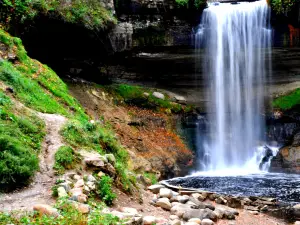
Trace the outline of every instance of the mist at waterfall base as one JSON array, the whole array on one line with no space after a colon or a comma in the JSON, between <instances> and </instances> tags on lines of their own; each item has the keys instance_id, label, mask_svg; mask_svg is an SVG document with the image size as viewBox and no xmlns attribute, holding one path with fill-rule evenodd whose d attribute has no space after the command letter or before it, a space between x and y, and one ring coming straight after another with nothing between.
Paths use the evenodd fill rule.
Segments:
<instances>
[{"instance_id":1,"label":"mist at waterfall base","mask_svg":"<svg viewBox=\"0 0 300 225\"><path fill-rule=\"evenodd\" d=\"M258 145L262 142L265 129L264 121L261 113L263 112L265 91L264 86L265 79L269 79L270 65L266 65L265 60L271 48L271 31L269 21L269 8L266 1L257 1L255 2L241 2L237 4L225 3L210 3L209 7L204 10L201 22L195 36L196 48L205 48L204 74L206 75L207 84L210 88L207 108L210 122L208 128L210 135L205 137L198 135L201 140L198 144L198 158L200 166L200 170L209 171L219 171L226 172L238 170L243 171L247 170L254 172L260 169L268 169L259 167L262 151Z\"/></svg>"}]
</instances>

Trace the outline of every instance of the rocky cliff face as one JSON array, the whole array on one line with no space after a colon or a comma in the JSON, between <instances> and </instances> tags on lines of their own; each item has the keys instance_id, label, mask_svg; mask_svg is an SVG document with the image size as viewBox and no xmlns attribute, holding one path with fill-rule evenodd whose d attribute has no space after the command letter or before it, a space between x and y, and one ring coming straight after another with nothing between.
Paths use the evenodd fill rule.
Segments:
<instances>
[{"instance_id":1,"label":"rocky cliff face","mask_svg":"<svg viewBox=\"0 0 300 225\"><path fill-rule=\"evenodd\" d=\"M293 109L281 113L277 112L275 118L271 119L271 123L269 124L268 137L268 141L272 144L277 144L277 146L283 146L279 151L277 155L273 158L271 162L271 166L270 170L273 172L281 172L296 173L300 173L300 126L299 113L298 109Z\"/></svg>"}]
</instances>

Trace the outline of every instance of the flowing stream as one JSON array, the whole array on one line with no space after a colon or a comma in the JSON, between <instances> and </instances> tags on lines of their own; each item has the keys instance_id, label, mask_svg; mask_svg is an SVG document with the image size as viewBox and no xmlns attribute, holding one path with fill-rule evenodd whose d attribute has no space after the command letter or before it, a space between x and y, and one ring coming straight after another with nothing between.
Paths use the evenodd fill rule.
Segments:
<instances>
[{"instance_id":1,"label":"flowing stream","mask_svg":"<svg viewBox=\"0 0 300 225\"><path fill-rule=\"evenodd\" d=\"M269 26L269 8L266 1L257 1L255 2L242 2L237 4L225 3L210 3L209 7L205 9L202 18L196 37L196 46L205 46L206 58L204 66L208 84L210 87L208 110L210 111L210 133L213 135L202 142L205 153L201 163L207 171L211 171L229 169L253 168L252 162L257 164L254 159L257 153L257 147L263 140L263 135L265 126L261 114L264 103L264 82L268 75L269 69L265 62L266 52L268 52L271 46L271 30Z\"/></svg>"}]
</instances>

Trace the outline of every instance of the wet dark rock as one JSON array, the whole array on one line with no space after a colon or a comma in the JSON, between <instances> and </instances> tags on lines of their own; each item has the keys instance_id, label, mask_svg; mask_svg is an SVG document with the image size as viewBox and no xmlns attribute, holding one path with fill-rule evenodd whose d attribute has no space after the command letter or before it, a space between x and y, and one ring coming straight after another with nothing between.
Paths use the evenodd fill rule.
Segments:
<instances>
[{"instance_id":1,"label":"wet dark rock","mask_svg":"<svg viewBox=\"0 0 300 225\"><path fill-rule=\"evenodd\" d=\"M242 203L240 199L234 197L231 197L227 198L227 205L232 208L242 208Z\"/></svg>"}]
</instances>

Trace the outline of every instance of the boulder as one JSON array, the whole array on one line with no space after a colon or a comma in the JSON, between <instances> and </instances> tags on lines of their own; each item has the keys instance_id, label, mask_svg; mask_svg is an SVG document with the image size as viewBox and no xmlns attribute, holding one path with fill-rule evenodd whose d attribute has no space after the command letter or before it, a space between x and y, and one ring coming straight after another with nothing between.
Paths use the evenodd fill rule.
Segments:
<instances>
[{"instance_id":1,"label":"boulder","mask_svg":"<svg viewBox=\"0 0 300 225\"><path fill-rule=\"evenodd\" d=\"M112 177L115 177L116 175L116 171L112 164L108 163L103 167L104 172L108 174Z\"/></svg>"},{"instance_id":2,"label":"boulder","mask_svg":"<svg viewBox=\"0 0 300 225\"><path fill-rule=\"evenodd\" d=\"M181 104L185 104L186 102L186 101L185 97L181 96L174 96L175 101Z\"/></svg>"},{"instance_id":3,"label":"boulder","mask_svg":"<svg viewBox=\"0 0 300 225\"><path fill-rule=\"evenodd\" d=\"M79 181L78 179L74 186L74 188L80 188L84 186L84 180L83 179L79 179Z\"/></svg>"},{"instance_id":4,"label":"boulder","mask_svg":"<svg viewBox=\"0 0 300 225\"><path fill-rule=\"evenodd\" d=\"M191 206L183 204L181 204L179 203L172 207L170 211L171 211L171 213L176 215L180 218L182 218L183 214L187 211L191 209Z\"/></svg>"},{"instance_id":5,"label":"boulder","mask_svg":"<svg viewBox=\"0 0 300 225\"><path fill-rule=\"evenodd\" d=\"M49 205L43 204L37 204L33 206L33 210L39 212L40 215L45 215L53 217L55 217L55 218L59 216L58 210Z\"/></svg>"},{"instance_id":6,"label":"boulder","mask_svg":"<svg viewBox=\"0 0 300 225\"><path fill-rule=\"evenodd\" d=\"M294 217L299 218L300 218L300 204L297 204L293 206L292 209L292 210Z\"/></svg>"},{"instance_id":7,"label":"boulder","mask_svg":"<svg viewBox=\"0 0 300 225\"><path fill-rule=\"evenodd\" d=\"M67 197L68 195L64 187L59 187L57 188L58 196L59 197Z\"/></svg>"},{"instance_id":8,"label":"boulder","mask_svg":"<svg viewBox=\"0 0 300 225\"><path fill-rule=\"evenodd\" d=\"M159 92L153 92L152 95L153 96L159 99L163 99L161 100L165 99L165 98L164 94L163 94Z\"/></svg>"},{"instance_id":9,"label":"boulder","mask_svg":"<svg viewBox=\"0 0 300 225\"><path fill-rule=\"evenodd\" d=\"M165 187L165 186L158 184L154 184L156 185L152 185L148 187L148 191L149 189L152 193L157 194L160 192L160 189Z\"/></svg>"},{"instance_id":10,"label":"boulder","mask_svg":"<svg viewBox=\"0 0 300 225\"><path fill-rule=\"evenodd\" d=\"M100 157L92 157L84 159L84 161L87 166L94 167L104 167L105 163Z\"/></svg>"},{"instance_id":11,"label":"boulder","mask_svg":"<svg viewBox=\"0 0 300 225\"><path fill-rule=\"evenodd\" d=\"M107 157L108 162L112 164L113 166L116 162L116 160L114 155L112 154L105 154L106 159Z\"/></svg>"},{"instance_id":12,"label":"boulder","mask_svg":"<svg viewBox=\"0 0 300 225\"><path fill-rule=\"evenodd\" d=\"M225 205L227 202L227 200L220 196L221 197L216 198L215 201L217 204L221 204Z\"/></svg>"},{"instance_id":13,"label":"boulder","mask_svg":"<svg viewBox=\"0 0 300 225\"><path fill-rule=\"evenodd\" d=\"M96 182L96 178L92 175L90 175L87 177L87 181L90 182L96 183L94 182Z\"/></svg>"},{"instance_id":14,"label":"boulder","mask_svg":"<svg viewBox=\"0 0 300 225\"><path fill-rule=\"evenodd\" d=\"M77 181L78 180L82 179L80 175L76 174L75 174L71 177L73 177L73 179ZM72 174L71 173L71 175L72 175Z\"/></svg>"},{"instance_id":15,"label":"boulder","mask_svg":"<svg viewBox=\"0 0 300 225\"><path fill-rule=\"evenodd\" d=\"M183 217L184 220L188 220L194 218L199 218L201 220L206 219L217 220L218 217L217 216L215 212L209 209L189 209L184 212Z\"/></svg>"},{"instance_id":16,"label":"boulder","mask_svg":"<svg viewBox=\"0 0 300 225\"><path fill-rule=\"evenodd\" d=\"M193 193L191 196L195 199L202 202L203 200L204 202L205 198L202 194L198 193Z\"/></svg>"},{"instance_id":17,"label":"boulder","mask_svg":"<svg viewBox=\"0 0 300 225\"><path fill-rule=\"evenodd\" d=\"M189 201L185 203L188 205L193 206L198 206L199 208L199 205L195 204L193 201Z\"/></svg>"},{"instance_id":18,"label":"boulder","mask_svg":"<svg viewBox=\"0 0 300 225\"><path fill-rule=\"evenodd\" d=\"M241 200L235 197L229 197L227 201L227 205L232 208L242 208L243 206Z\"/></svg>"},{"instance_id":19,"label":"boulder","mask_svg":"<svg viewBox=\"0 0 300 225\"><path fill-rule=\"evenodd\" d=\"M151 216L147 216L143 217L143 224L146 225L151 225L156 224L157 219L155 218L157 217Z\"/></svg>"},{"instance_id":20,"label":"boulder","mask_svg":"<svg viewBox=\"0 0 300 225\"><path fill-rule=\"evenodd\" d=\"M212 201L213 201L220 196L214 193L210 193L212 194L209 194L208 198Z\"/></svg>"},{"instance_id":21,"label":"boulder","mask_svg":"<svg viewBox=\"0 0 300 225\"><path fill-rule=\"evenodd\" d=\"M201 225L214 225L214 222L212 220L208 219L203 219L201 223Z\"/></svg>"},{"instance_id":22,"label":"boulder","mask_svg":"<svg viewBox=\"0 0 300 225\"><path fill-rule=\"evenodd\" d=\"M168 223L171 225L181 225L181 221L179 219L175 219L171 221Z\"/></svg>"},{"instance_id":23,"label":"boulder","mask_svg":"<svg viewBox=\"0 0 300 225\"><path fill-rule=\"evenodd\" d=\"M71 189L69 193L70 193L71 196L75 196L83 194L83 188L75 188Z\"/></svg>"},{"instance_id":24,"label":"boulder","mask_svg":"<svg viewBox=\"0 0 300 225\"><path fill-rule=\"evenodd\" d=\"M170 220L180 219L179 218L177 215L170 215L169 219L170 217Z\"/></svg>"},{"instance_id":25,"label":"boulder","mask_svg":"<svg viewBox=\"0 0 300 225\"><path fill-rule=\"evenodd\" d=\"M72 195L74 196L70 197L70 200L82 203L88 202L87 201L88 198L87 195L84 194L81 194L77 195Z\"/></svg>"},{"instance_id":26,"label":"boulder","mask_svg":"<svg viewBox=\"0 0 300 225\"><path fill-rule=\"evenodd\" d=\"M87 204L80 203L74 202L73 204L76 209L83 214L88 214L90 211L90 206Z\"/></svg>"},{"instance_id":27,"label":"boulder","mask_svg":"<svg viewBox=\"0 0 300 225\"><path fill-rule=\"evenodd\" d=\"M159 196L163 198L169 198L170 199L173 195L172 190L171 190L167 188L161 188L159 191Z\"/></svg>"},{"instance_id":28,"label":"boulder","mask_svg":"<svg viewBox=\"0 0 300 225\"><path fill-rule=\"evenodd\" d=\"M198 223L194 222L189 222L185 223L185 225L200 225Z\"/></svg>"},{"instance_id":29,"label":"boulder","mask_svg":"<svg viewBox=\"0 0 300 225\"><path fill-rule=\"evenodd\" d=\"M94 182L88 181L86 184L89 189L91 190L95 190L96 188L96 186Z\"/></svg>"},{"instance_id":30,"label":"boulder","mask_svg":"<svg viewBox=\"0 0 300 225\"><path fill-rule=\"evenodd\" d=\"M178 202L185 204L185 203L189 201L189 196L188 195L185 195L181 196L177 196Z\"/></svg>"},{"instance_id":31,"label":"boulder","mask_svg":"<svg viewBox=\"0 0 300 225\"><path fill-rule=\"evenodd\" d=\"M172 207L170 202L168 198L159 198L156 203L156 206L158 206L166 210L170 210Z\"/></svg>"},{"instance_id":32,"label":"boulder","mask_svg":"<svg viewBox=\"0 0 300 225\"><path fill-rule=\"evenodd\" d=\"M189 222L194 222L198 224L201 224L201 220L198 218L192 218L187 221Z\"/></svg>"},{"instance_id":33,"label":"boulder","mask_svg":"<svg viewBox=\"0 0 300 225\"><path fill-rule=\"evenodd\" d=\"M225 213L225 210L220 208L216 208L214 211L218 218L218 219L222 219Z\"/></svg>"},{"instance_id":34,"label":"boulder","mask_svg":"<svg viewBox=\"0 0 300 225\"><path fill-rule=\"evenodd\" d=\"M129 207L122 207L120 211L125 213L129 213L134 215L138 215L138 213L137 209Z\"/></svg>"},{"instance_id":35,"label":"boulder","mask_svg":"<svg viewBox=\"0 0 300 225\"><path fill-rule=\"evenodd\" d=\"M61 183L60 183L56 186L61 187L63 187L67 193L68 192L69 192L71 188L70 187L70 182L66 182L68 181Z\"/></svg>"}]
</instances>

